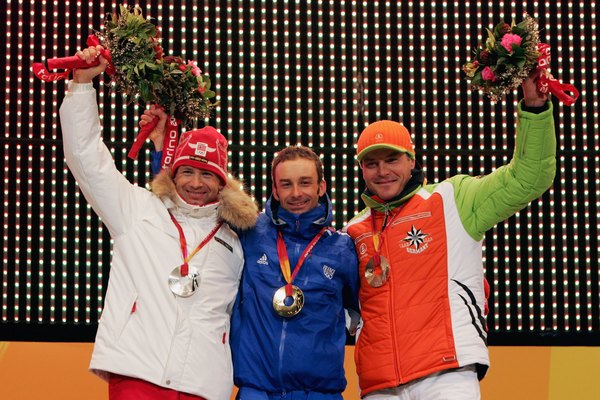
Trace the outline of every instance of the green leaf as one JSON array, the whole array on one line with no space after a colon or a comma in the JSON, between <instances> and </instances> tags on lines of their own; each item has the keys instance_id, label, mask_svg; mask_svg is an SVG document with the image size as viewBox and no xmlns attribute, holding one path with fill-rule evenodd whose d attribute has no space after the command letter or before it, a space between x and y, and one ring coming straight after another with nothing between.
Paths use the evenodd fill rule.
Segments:
<instances>
[{"instance_id":1,"label":"green leaf","mask_svg":"<svg viewBox=\"0 0 600 400\"><path fill-rule=\"evenodd\" d=\"M146 102L150 102L152 99L152 94L150 90L150 87L144 82L140 82L140 97Z\"/></svg>"},{"instance_id":2,"label":"green leaf","mask_svg":"<svg viewBox=\"0 0 600 400\"><path fill-rule=\"evenodd\" d=\"M155 71L159 69L159 66L155 64L149 62L145 62L145 66L149 68L150 69Z\"/></svg>"},{"instance_id":3,"label":"green leaf","mask_svg":"<svg viewBox=\"0 0 600 400\"><path fill-rule=\"evenodd\" d=\"M497 38L501 38L503 35L502 27L504 26L504 22L500 22L502 23L498 23L494 28L494 29L493 33L490 34L494 35Z\"/></svg>"},{"instance_id":4,"label":"green leaf","mask_svg":"<svg viewBox=\"0 0 600 400\"><path fill-rule=\"evenodd\" d=\"M513 44L512 46L513 52L513 57L518 58L523 57L525 53L523 48L519 46Z\"/></svg>"},{"instance_id":5,"label":"green leaf","mask_svg":"<svg viewBox=\"0 0 600 400\"><path fill-rule=\"evenodd\" d=\"M487 28L485 28L488 34L488 37L486 41L486 47L489 49L493 47L496 41L496 38L494 37L494 33Z\"/></svg>"},{"instance_id":6,"label":"green leaf","mask_svg":"<svg viewBox=\"0 0 600 400\"><path fill-rule=\"evenodd\" d=\"M484 84L484 80L482 78L480 74L476 74L471 81L471 84L475 86L480 86Z\"/></svg>"}]
</instances>

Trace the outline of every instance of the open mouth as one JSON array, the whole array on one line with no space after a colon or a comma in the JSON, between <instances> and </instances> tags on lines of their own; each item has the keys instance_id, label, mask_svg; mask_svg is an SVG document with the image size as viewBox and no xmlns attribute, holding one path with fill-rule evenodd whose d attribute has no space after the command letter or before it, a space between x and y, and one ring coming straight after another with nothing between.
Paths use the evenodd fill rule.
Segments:
<instances>
[{"instance_id":1,"label":"open mouth","mask_svg":"<svg viewBox=\"0 0 600 400\"><path fill-rule=\"evenodd\" d=\"M304 201L289 203L288 203L290 208L293 209L297 209L305 207L309 202L310 201L306 200Z\"/></svg>"}]
</instances>

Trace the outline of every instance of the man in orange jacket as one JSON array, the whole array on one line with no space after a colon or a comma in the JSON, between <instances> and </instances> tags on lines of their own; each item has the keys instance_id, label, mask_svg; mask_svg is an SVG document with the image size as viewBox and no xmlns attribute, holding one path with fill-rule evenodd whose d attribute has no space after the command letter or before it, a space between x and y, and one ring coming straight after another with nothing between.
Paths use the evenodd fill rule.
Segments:
<instances>
[{"instance_id":1,"label":"man in orange jacket","mask_svg":"<svg viewBox=\"0 0 600 400\"><path fill-rule=\"evenodd\" d=\"M355 353L361 396L370 399L445 399L468 400L480 398L479 379L483 378L489 366L485 312L484 276L481 260L481 245L486 231L515 213L540 196L551 186L555 173L556 143L551 102L536 90L536 76L532 75L523 84L524 99L519 103L516 145L512 162L483 177L457 175L437 184L426 184L422 171L416 165L414 148L408 130L396 121L378 121L368 126L358 138L357 157L367 188L362 197L367 207L344 228L354 240L359 260L361 314L364 324L357 341Z\"/></svg>"}]
</instances>

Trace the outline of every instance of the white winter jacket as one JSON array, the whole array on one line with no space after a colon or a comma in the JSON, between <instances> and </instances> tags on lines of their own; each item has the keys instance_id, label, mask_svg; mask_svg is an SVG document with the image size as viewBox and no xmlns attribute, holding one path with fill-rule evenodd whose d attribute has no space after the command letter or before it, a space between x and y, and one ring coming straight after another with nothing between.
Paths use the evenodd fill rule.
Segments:
<instances>
[{"instance_id":1,"label":"white winter jacket","mask_svg":"<svg viewBox=\"0 0 600 400\"><path fill-rule=\"evenodd\" d=\"M252 226L256 218L256 206L237 181L230 180L218 203L202 207L186 205L177 195L169 174L161 173L153 186L154 193L129 183L116 168L109 151L103 143L96 101L96 92L91 84L72 84L60 110L66 161L87 200L109 230L113 243L113 254L109 282L95 343L90 369L105 379L112 373L138 378L160 386L216 400L230 399L232 387L232 367L229 343L229 320L243 265L242 250L237 236L227 223L222 226L211 241L190 260L190 267L196 267L200 274L199 288L192 296L185 298L174 296L168 285L168 274L183 261L178 231L168 214L169 209L182 227L190 254L215 226L220 218L243 229Z\"/></svg>"}]
</instances>

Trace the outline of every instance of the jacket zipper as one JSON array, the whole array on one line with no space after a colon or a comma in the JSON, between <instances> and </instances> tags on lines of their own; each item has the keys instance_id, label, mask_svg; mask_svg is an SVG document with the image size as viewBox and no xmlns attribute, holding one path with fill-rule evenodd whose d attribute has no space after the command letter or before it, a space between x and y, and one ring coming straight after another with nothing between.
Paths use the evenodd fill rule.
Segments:
<instances>
[{"instance_id":1,"label":"jacket zipper","mask_svg":"<svg viewBox=\"0 0 600 400\"><path fill-rule=\"evenodd\" d=\"M285 346L286 335L287 331L287 320L283 319L281 334L280 340L278 352L279 352L278 371L279 381L280 387L284 392L284 383L282 374L283 364L283 354Z\"/></svg>"},{"instance_id":2,"label":"jacket zipper","mask_svg":"<svg viewBox=\"0 0 600 400\"><path fill-rule=\"evenodd\" d=\"M282 397L284 398L286 393L285 388L284 382L282 374L283 364L283 354L285 349L285 345L287 333L287 329L288 321L284 318L282 323L281 334L278 352L279 356L278 365L278 374ZM300 253L300 244L298 243L294 245L294 253L297 260ZM296 222L296 229L299 230L299 219ZM293 266L290 267L293 268Z\"/></svg>"},{"instance_id":3,"label":"jacket zipper","mask_svg":"<svg viewBox=\"0 0 600 400\"><path fill-rule=\"evenodd\" d=\"M390 325L391 335L393 343L392 347L394 366L398 384L402 383L402 378L400 369L398 364L397 351L397 339L395 325L395 321L393 309L394 309L393 305L395 304L394 297L394 292L392 284L393 276L393 269L390 264L389 280L388 284L390 285L390 303L388 307L389 311ZM384 240L385 249L385 253L389 255L388 246L388 241ZM382 224L386 222L388 218L388 214L389 210L386 210ZM389 261L391 262L391 257L388 256ZM382 232L382 236L386 234L385 232ZM383 231L383 224L382 229Z\"/></svg>"}]
</instances>

